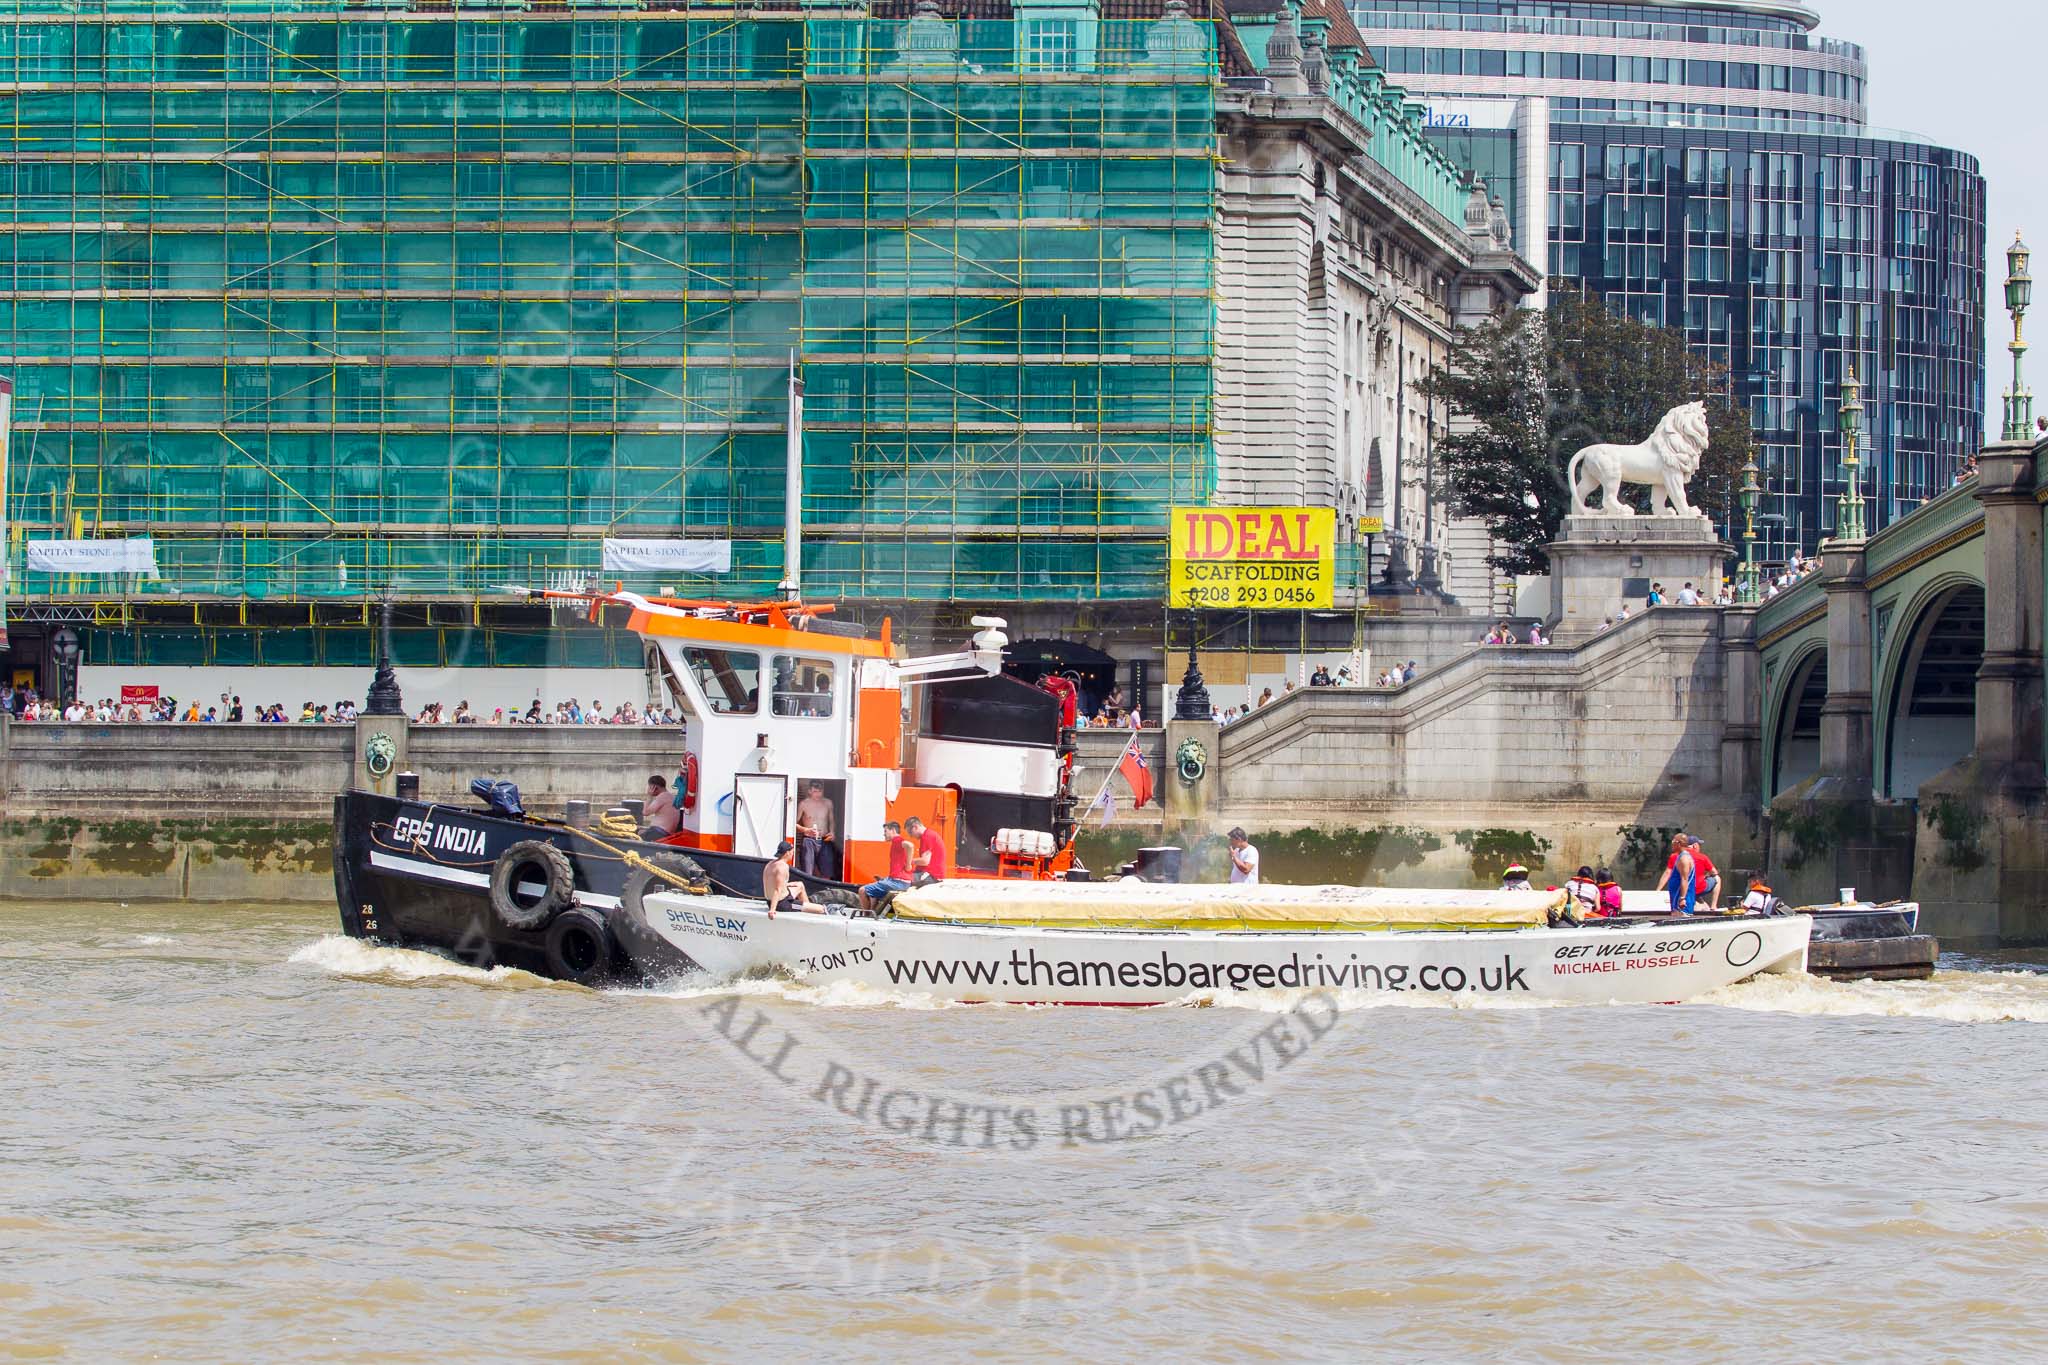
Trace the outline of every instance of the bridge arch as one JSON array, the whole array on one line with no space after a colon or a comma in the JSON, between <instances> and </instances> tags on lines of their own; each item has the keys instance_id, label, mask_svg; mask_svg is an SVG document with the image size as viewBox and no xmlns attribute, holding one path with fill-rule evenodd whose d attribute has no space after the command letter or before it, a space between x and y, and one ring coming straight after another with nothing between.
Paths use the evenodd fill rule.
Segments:
<instances>
[{"instance_id":1,"label":"bridge arch","mask_svg":"<svg viewBox=\"0 0 2048 1365\"><path fill-rule=\"evenodd\" d=\"M1921 784L1969 755L1975 744L1976 676L1983 659L1986 601L1983 585L1967 575L1949 573L1921 588L1901 615L1906 624L1896 638L1879 703L1886 730L1880 750L1879 792L1894 798L1914 798Z\"/></svg>"},{"instance_id":2,"label":"bridge arch","mask_svg":"<svg viewBox=\"0 0 2048 1365\"><path fill-rule=\"evenodd\" d=\"M1828 677L1827 647L1824 640L1815 642L1792 658L1785 672L1785 686L1778 692L1770 730L1769 793L1774 796L1817 774L1820 769L1820 710L1827 697Z\"/></svg>"}]
</instances>

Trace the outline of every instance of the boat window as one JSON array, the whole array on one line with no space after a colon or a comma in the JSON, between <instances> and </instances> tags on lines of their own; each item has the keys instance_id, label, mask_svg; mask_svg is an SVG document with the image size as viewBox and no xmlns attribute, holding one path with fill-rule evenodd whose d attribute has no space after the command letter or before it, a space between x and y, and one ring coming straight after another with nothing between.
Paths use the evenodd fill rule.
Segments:
<instances>
[{"instance_id":1,"label":"boat window","mask_svg":"<svg viewBox=\"0 0 2048 1365\"><path fill-rule=\"evenodd\" d=\"M833 697L832 693L833 665L830 660L786 655L777 657L775 676L774 713L779 716L798 717L828 717L832 715Z\"/></svg>"},{"instance_id":2,"label":"boat window","mask_svg":"<svg viewBox=\"0 0 2048 1365\"><path fill-rule=\"evenodd\" d=\"M712 713L724 715L747 715L757 713L760 678L760 658L756 653L704 647L686 647L682 653L696 683L705 696Z\"/></svg>"}]
</instances>

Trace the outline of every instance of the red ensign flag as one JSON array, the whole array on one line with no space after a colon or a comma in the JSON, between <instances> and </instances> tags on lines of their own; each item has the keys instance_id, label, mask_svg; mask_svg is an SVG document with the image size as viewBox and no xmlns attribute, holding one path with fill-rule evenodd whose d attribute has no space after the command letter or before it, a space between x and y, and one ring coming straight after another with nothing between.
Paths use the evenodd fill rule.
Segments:
<instances>
[{"instance_id":1,"label":"red ensign flag","mask_svg":"<svg viewBox=\"0 0 2048 1365\"><path fill-rule=\"evenodd\" d=\"M1146 762L1135 741L1127 747L1117 769L1131 787L1135 807L1142 807L1151 802L1153 794L1153 779Z\"/></svg>"}]
</instances>

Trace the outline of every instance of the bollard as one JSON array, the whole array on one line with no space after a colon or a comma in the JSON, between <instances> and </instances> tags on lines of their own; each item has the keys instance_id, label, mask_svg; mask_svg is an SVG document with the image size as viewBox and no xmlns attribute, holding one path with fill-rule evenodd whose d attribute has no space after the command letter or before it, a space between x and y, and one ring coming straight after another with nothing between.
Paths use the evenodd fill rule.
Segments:
<instances>
[{"instance_id":1,"label":"bollard","mask_svg":"<svg viewBox=\"0 0 2048 1365\"><path fill-rule=\"evenodd\" d=\"M566 819L569 826L576 829L588 829L591 823L590 804L587 800L571 799L566 802Z\"/></svg>"},{"instance_id":2,"label":"bollard","mask_svg":"<svg viewBox=\"0 0 2048 1365\"><path fill-rule=\"evenodd\" d=\"M406 771L395 775L395 795L399 800L415 801L419 800L419 788L420 780L417 773Z\"/></svg>"},{"instance_id":3,"label":"bollard","mask_svg":"<svg viewBox=\"0 0 2048 1365\"><path fill-rule=\"evenodd\" d=\"M621 803L625 812L637 826L644 824L645 802L640 799L628 799Z\"/></svg>"}]
</instances>

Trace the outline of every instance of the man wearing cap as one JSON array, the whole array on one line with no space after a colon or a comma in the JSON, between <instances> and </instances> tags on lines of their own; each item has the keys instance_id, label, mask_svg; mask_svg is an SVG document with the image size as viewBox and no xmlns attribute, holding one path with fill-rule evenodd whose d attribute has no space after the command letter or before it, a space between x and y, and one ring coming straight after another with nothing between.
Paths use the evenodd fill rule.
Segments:
<instances>
[{"instance_id":1,"label":"man wearing cap","mask_svg":"<svg viewBox=\"0 0 2048 1365\"><path fill-rule=\"evenodd\" d=\"M1532 889L1526 866L1518 862L1510 864L1505 870L1501 889L1505 891L1524 891Z\"/></svg>"},{"instance_id":2,"label":"man wearing cap","mask_svg":"<svg viewBox=\"0 0 2048 1365\"><path fill-rule=\"evenodd\" d=\"M803 883L791 878L795 844L785 837L778 846L774 858L767 863L763 872L763 899L767 902L769 918L773 918L779 910L813 910Z\"/></svg>"},{"instance_id":3,"label":"man wearing cap","mask_svg":"<svg viewBox=\"0 0 2048 1365\"><path fill-rule=\"evenodd\" d=\"M1709 911L1718 911L1718 898L1722 883L1717 868L1704 852L1701 840L1693 836L1689 841L1695 867L1695 902L1705 902Z\"/></svg>"}]
</instances>

